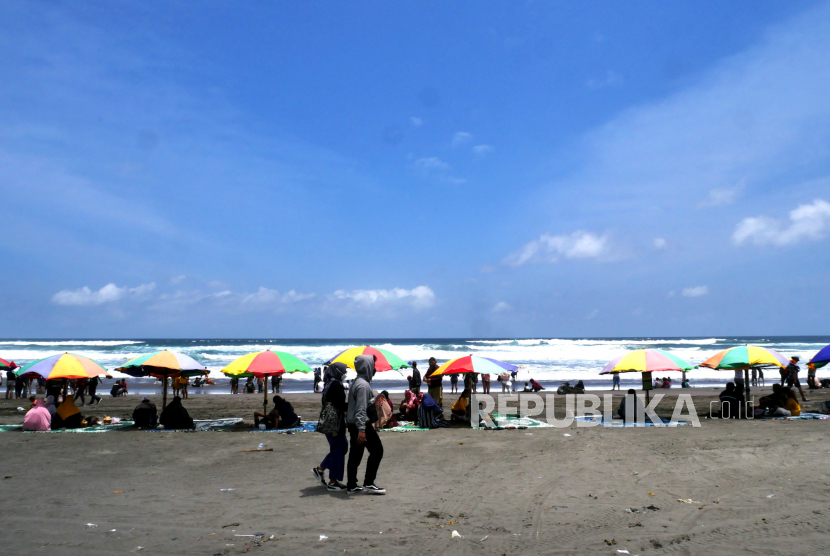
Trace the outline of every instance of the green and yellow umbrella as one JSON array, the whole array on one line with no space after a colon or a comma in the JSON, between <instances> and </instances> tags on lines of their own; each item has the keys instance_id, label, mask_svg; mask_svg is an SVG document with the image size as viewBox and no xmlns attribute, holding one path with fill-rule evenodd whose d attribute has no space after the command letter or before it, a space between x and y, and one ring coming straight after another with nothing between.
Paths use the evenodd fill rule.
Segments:
<instances>
[{"instance_id":1,"label":"green and yellow umbrella","mask_svg":"<svg viewBox=\"0 0 830 556\"><path fill-rule=\"evenodd\" d=\"M188 356L180 353L163 350L163 351L146 354L135 358L114 369L134 377L141 377L150 376L163 379L163 407L166 407L167 389L167 377L177 377L182 376L187 377L205 375L209 372L204 366Z\"/></svg>"},{"instance_id":2,"label":"green and yellow umbrella","mask_svg":"<svg viewBox=\"0 0 830 556\"><path fill-rule=\"evenodd\" d=\"M756 367L769 367L776 366L784 368L788 365L788 360L783 356L774 350L750 345L735 347L719 352L702 363L698 366L719 370L744 370Z\"/></svg>"}]
</instances>

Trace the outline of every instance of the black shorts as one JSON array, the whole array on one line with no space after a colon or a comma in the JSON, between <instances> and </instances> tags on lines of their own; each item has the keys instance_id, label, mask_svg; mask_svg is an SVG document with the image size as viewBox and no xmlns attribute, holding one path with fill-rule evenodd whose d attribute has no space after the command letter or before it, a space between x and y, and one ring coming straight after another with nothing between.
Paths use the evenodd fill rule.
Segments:
<instances>
[{"instance_id":1,"label":"black shorts","mask_svg":"<svg viewBox=\"0 0 830 556\"><path fill-rule=\"evenodd\" d=\"M801 386L798 376L797 375L795 376L788 376L787 379L787 386L791 388L794 386L799 389Z\"/></svg>"}]
</instances>

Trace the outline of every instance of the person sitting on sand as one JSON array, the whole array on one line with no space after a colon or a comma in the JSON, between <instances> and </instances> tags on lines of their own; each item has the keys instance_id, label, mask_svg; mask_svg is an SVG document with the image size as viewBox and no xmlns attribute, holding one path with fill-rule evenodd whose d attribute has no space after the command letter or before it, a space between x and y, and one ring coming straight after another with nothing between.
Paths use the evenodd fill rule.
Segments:
<instances>
[{"instance_id":1,"label":"person sitting on sand","mask_svg":"<svg viewBox=\"0 0 830 556\"><path fill-rule=\"evenodd\" d=\"M469 422L470 418L470 398L471 394L469 389L464 389L459 398L451 407L451 420Z\"/></svg>"},{"instance_id":2,"label":"person sitting on sand","mask_svg":"<svg viewBox=\"0 0 830 556\"><path fill-rule=\"evenodd\" d=\"M395 427L398 423L393 413L392 408L387 398L388 394L385 390L376 396L375 401L375 405L378 417L378 421L373 424L376 430Z\"/></svg>"},{"instance_id":3,"label":"person sitting on sand","mask_svg":"<svg viewBox=\"0 0 830 556\"><path fill-rule=\"evenodd\" d=\"M531 392L533 391L531 386L530 386L529 382L525 382L524 385L523 392Z\"/></svg>"},{"instance_id":4,"label":"person sitting on sand","mask_svg":"<svg viewBox=\"0 0 830 556\"><path fill-rule=\"evenodd\" d=\"M719 396L721 403L721 418L742 418L743 412L742 408L743 404L743 392L738 390L733 382L728 382L724 391Z\"/></svg>"},{"instance_id":5,"label":"person sitting on sand","mask_svg":"<svg viewBox=\"0 0 830 556\"><path fill-rule=\"evenodd\" d=\"M132 418L136 427L145 428L155 428L158 420L158 414L155 404L151 403L149 398L145 396L142 398L141 403L136 406L133 411Z\"/></svg>"},{"instance_id":6,"label":"person sitting on sand","mask_svg":"<svg viewBox=\"0 0 830 556\"><path fill-rule=\"evenodd\" d=\"M407 390L404 395L404 398L399 407L400 418L405 421L417 421L417 410L420 403L420 399L411 390Z\"/></svg>"},{"instance_id":7,"label":"person sitting on sand","mask_svg":"<svg viewBox=\"0 0 830 556\"><path fill-rule=\"evenodd\" d=\"M34 407L27 412L24 417L22 431L47 431L51 430L51 415L45 405L44 401L36 399Z\"/></svg>"},{"instance_id":8,"label":"person sitting on sand","mask_svg":"<svg viewBox=\"0 0 830 556\"><path fill-rule=\"evenodd\" d=\"M777 410L783 410L784 404L786 401L786 396L781 385L777 382L773 384L773 392L766 396L761 397L758 402L758 408L764 410L764 414L769 415L775 415Z\"/></svg>"},{"instance_id":9,"label":"person sitting on sand","mask_svg":"<svg viewBox=\"0 0 830 556\"><path fill-rule=\"evenodd\" d=\"M52 423L55 428L62 428L73 429L80 428L82 419L82 416L80 411L74 403L74 395L68 395L63 403L57 408L56 413L58 423L56 425L54 421Z\"/></svg>"},{"instance_id":10,"label":"person sitting on sand","mask_svg":"<svg viewBox=\"0 0 830 556\"><path fill-rule=\"evenodd\" d=\"M669 377L665 377L663 380L663 388L671 388L671 378Z\"/></svg>"},{"instance_id":11,"label":"person sitting on sand","mask_svg":"<svg viewBox=\"0 0 830 556\"><path fill-rule=\"evenodd\" d=\"M790 416L800 416L801 412L801 407L798 402L797 398L793 389L789 388L784 388L784 392L786 396L786 399L784 403L784 409L790 412Z\"/></svg>"},{"instance_id":12,"label":"person sitting on sand","mask_svg":"<svg viewBox=\"0 0 830 556\"><path fill-rule=\"evenodd\" d=\"M640 399L638 398L634 389L629 389L621 401L617 413L624 423L645 423L645 409Z\"/></svg>"},{"instance_id":13,"label":"person sitting on sand","mask_svg":"<svg viewBox=\"0 0 830 556\"><path fill-rule=\"evenodd\" d=\"M160 424L167 430L194 429L195 427L193 420L187 411L182 405L180 397L176 396L167 407L163 410L159 419Z\"/></svg>"},{"instance_id":14,"label":"person sitting on sand","mask_svg":"<svg viewBox=\"0 0 830 556\"><path fill-rule=\"evenodd\" d=\"M57 409L55 405L55 401L54 396L50 395L45 398L44 402L44 406L50 414L53 419Z\"/></svg>"},{"instance_id":15,"label":"person sitting on sand","mask_svg":"<svg viewBox=\"0 0 830 556\"><path fill-rule=\"evenodd\" d=\"M531 391L536 392L540 392L538 391L544 390L544 388L539 382L535 381L536 380L532 378L530 379Z\"/></svg>"},{"instance_id":16,"label":"person sitting on sand","mask_svg":"<svg viewBox=\"0 0 830 556\"><path fill-rule=\"evenodd\" d=\"M418 408L418 421L417 423L419 427L432 429L448 426L444 418L442 409L430 394L419 393L420 404Z\"/></svg>"},{"instance_id":17,"label":"person sitting on sand","mask_svg":"<svg viewBox=\"0 0 830 556\"><path fill-rule=\"evenodd\" d=\"M294 411L292 405L286 400L280 396L273 396L274 407L268 414L264 414L257 412L254 413L254 423L257 428L261 419L268 430L275 429L283 429L294 428L300 426L301 421Z\"/></svg>"},{"instance_id":18,"label":"person sitting on sand","mask_svg":"<svg viewBox=\"0 0 830 556\"><path fill-rule=\"evenodd\" d=\"M244 386L244 393L253 394L255 391L255 386L253 381L253 377L248 377Z\"/></svg>"}]
</instances>

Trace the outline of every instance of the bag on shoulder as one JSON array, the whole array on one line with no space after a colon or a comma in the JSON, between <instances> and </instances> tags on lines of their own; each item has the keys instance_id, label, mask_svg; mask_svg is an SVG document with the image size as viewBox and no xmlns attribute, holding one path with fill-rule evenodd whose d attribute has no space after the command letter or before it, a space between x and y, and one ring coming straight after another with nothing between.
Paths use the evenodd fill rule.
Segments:
<instances>
[{"instance_id":1,"label":"bag on shoulder","mask_svg":"<svg viewBox=\"0 0 830 556\"><path fill-rule=\"evenodd\" d=\"M337 436L340 430L340 420L342 417L332 403L327 402L321 410L316 429L317 432L331 436Z\"/></svg>"}]
</instances>

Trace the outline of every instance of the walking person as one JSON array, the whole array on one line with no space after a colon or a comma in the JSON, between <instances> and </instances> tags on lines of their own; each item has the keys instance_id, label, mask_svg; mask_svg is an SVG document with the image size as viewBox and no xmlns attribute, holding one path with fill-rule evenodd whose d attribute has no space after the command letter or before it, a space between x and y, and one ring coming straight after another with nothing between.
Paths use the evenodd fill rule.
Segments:
<instances>
[{"instance_id":1,"label":"walking person","mask_svg":"<svg viewBox=\"0 0 830 556\"><path fill-rule=\"evenodd\" d=\"M349 494L363 492L370 494L383 494L387 492L375 484L376 474L383 456L383 447L377 431L372 426L377 417L371 386L371 381L375 373L375 356L361 355L356 357L354 363L357 377L353 382L348 395L348 408L346 420L351 442L347 468L347 490ZM365 448L369 453L363 487L357 485L357 473ZM370 419L370 414L374 415L374 419Z\"/></svg>"},{"instance_id":2,"label":"walking person","mask_svg":"<svg viewBox=\"0 0 830 556\"><path fill-rule=\"evenodd\" d=\"M435 401L439 406L443 408L443 375L433 378L431 376L439 367L434 357L430 357L428 369L424 377L428 385L428 393Z\"/></svg>"},{"instance_id":3,"label":"walking person","mask_svg":"<svg viewBox=\"0 0 830 556\"><path fill-rule=\"evenodd\" d=\"M282 381L281 375L272 375L271 380L271 392L274 393L280 393L280 387L281 379Z\"/></svg>"},{"instance_id":4,"label":"walking person","mask_svg":"<svg viewBox=\"0 0 830 556\"><path fill-rule=\"evenodd\" d=\"M265 381L264 377L259 376L261 377L257 377L257 392L258 394L262 394L264 393Z\"/></svg>"},{"instance_id":5,"label":"walking person","mask_svg":"<svg viewBox=\"0 0 830 556\"><path fill-rule=\"evenodd\" d=\"M318 367L314 369L314 391L315 393L319 391L319 383L320 385L322 379L321 376L321 369Z\"/></svg>"},{"instance_id":6,"label":"walking person","mask_svg":"<svg viewBox=\"0 0 830 556\"><path fill-rule=\"evenodd\" d=\"M80 404L75 404L83 407L86 403L85 396L85 392L87 385L87 380L82 378L80 379L76 379L74 383L74 400L80 400Z\"/></svg>"},{"instance_id":7,"label":"walking person","mask_svg":"<svg viewBox=\"0 0 830 556\"><path fill-rule=\"evenodd\" d=\"M491 381L489 373L482 373L481 379L482 379L483 394L489 394L490 392Z\"/></svg>"},{"instance_id":8,"label":"walking person","mask_svg":"<svg viewBox=\"0 0 830 556\"><path fill-rule=\"evenodd\" d=\"M793 355L785 370L787 383L788 388L796 387L801 395L803 401L809 401L806 397L802 389L798 376L799 369L798 364L801 358L797 355Z\"/></svg>"},{"instance_id":9,"label":"walking person","mask_svg":"<svg viewBox=\"0 0 830 556\"><path fill-rule=\"evenodd\" d=\"M420 391L422 381L420 371L418 370L416 361L411 361L410 364L412 368L412 373L407 378L409 382L409 389L416 397Z\"/></svg>"},{"instance_id":10,"label":"walking person","mask_svg":"<svg viewBox=\"0 0 830 556\"><path fill-rule=\"evenodd\" d=\"M764 369L758 368L758 378L759 384L762 388L763 387L765 386L765 382L763 370Z\"/></svg>"},{"instance_id":11,"label":"walking person","mask_svg":"<svg viewBox=\"0 0 830 556\"><path fill-rule=\"evenodd\" d=\"M346 365L342 363L333 363L327 370L328 377L322 393L322 405L324 411L327 404L331 404L339 417L339 427L336 435L326 435L330 450L319 466L312 469L314 476L330 491L341 491L347 489L346 485L341 482L344 476L345 460L348 449L348 441L346 437L346 424L345 419L347 408L346 394L341 380L346 375L347 369ZM329 474L329 480L326 484L325 472L328 468Z\"/></svg>"},{"instance_id":12,"label":"walking person","mask_svg":"<svg viewBox=\"0 0 830 556\"><path fill-rule=\"evenodd\" d=\"M612 391L617 390L621 390L620 379L620 377L618 372L614 372L613 374L612 372ZM684 377L684 382L685 380L685 375Z\"/></svg>"},{"instance_id":13,"label":"walking person","mask_svg":"<svg viewBox=\"0 0 830 556\"><path fill-rule=\"evenodd\" d=\"M90 401L89 405L100 404L102 398L97 395L97 386L101 381L100 377L94 376L89 379L87 386L87 391L90 397Z\"/></svg>"},{"instance_id":14,"label":"walking person","mask_svg":"<svg viewBox=\"0 0 830 556\"><path fill-rule=\"evenodd\" d=\"M501 384L502 389L502 393L510 393L510 373L506 371L499 375L498 380Z\"/></svg>"},{"instance_id":15,"label":"walking person","mask_svg":"<svg viewBox=\"0 0 830 556\"><path fill-rule=\"evenodd\" d=\"M510 380L511 384L512 392L515 393L517 392L518 382L518 371L519 370L515 369L511 371L510 376Z\"/></svg>"}]
</instances>

